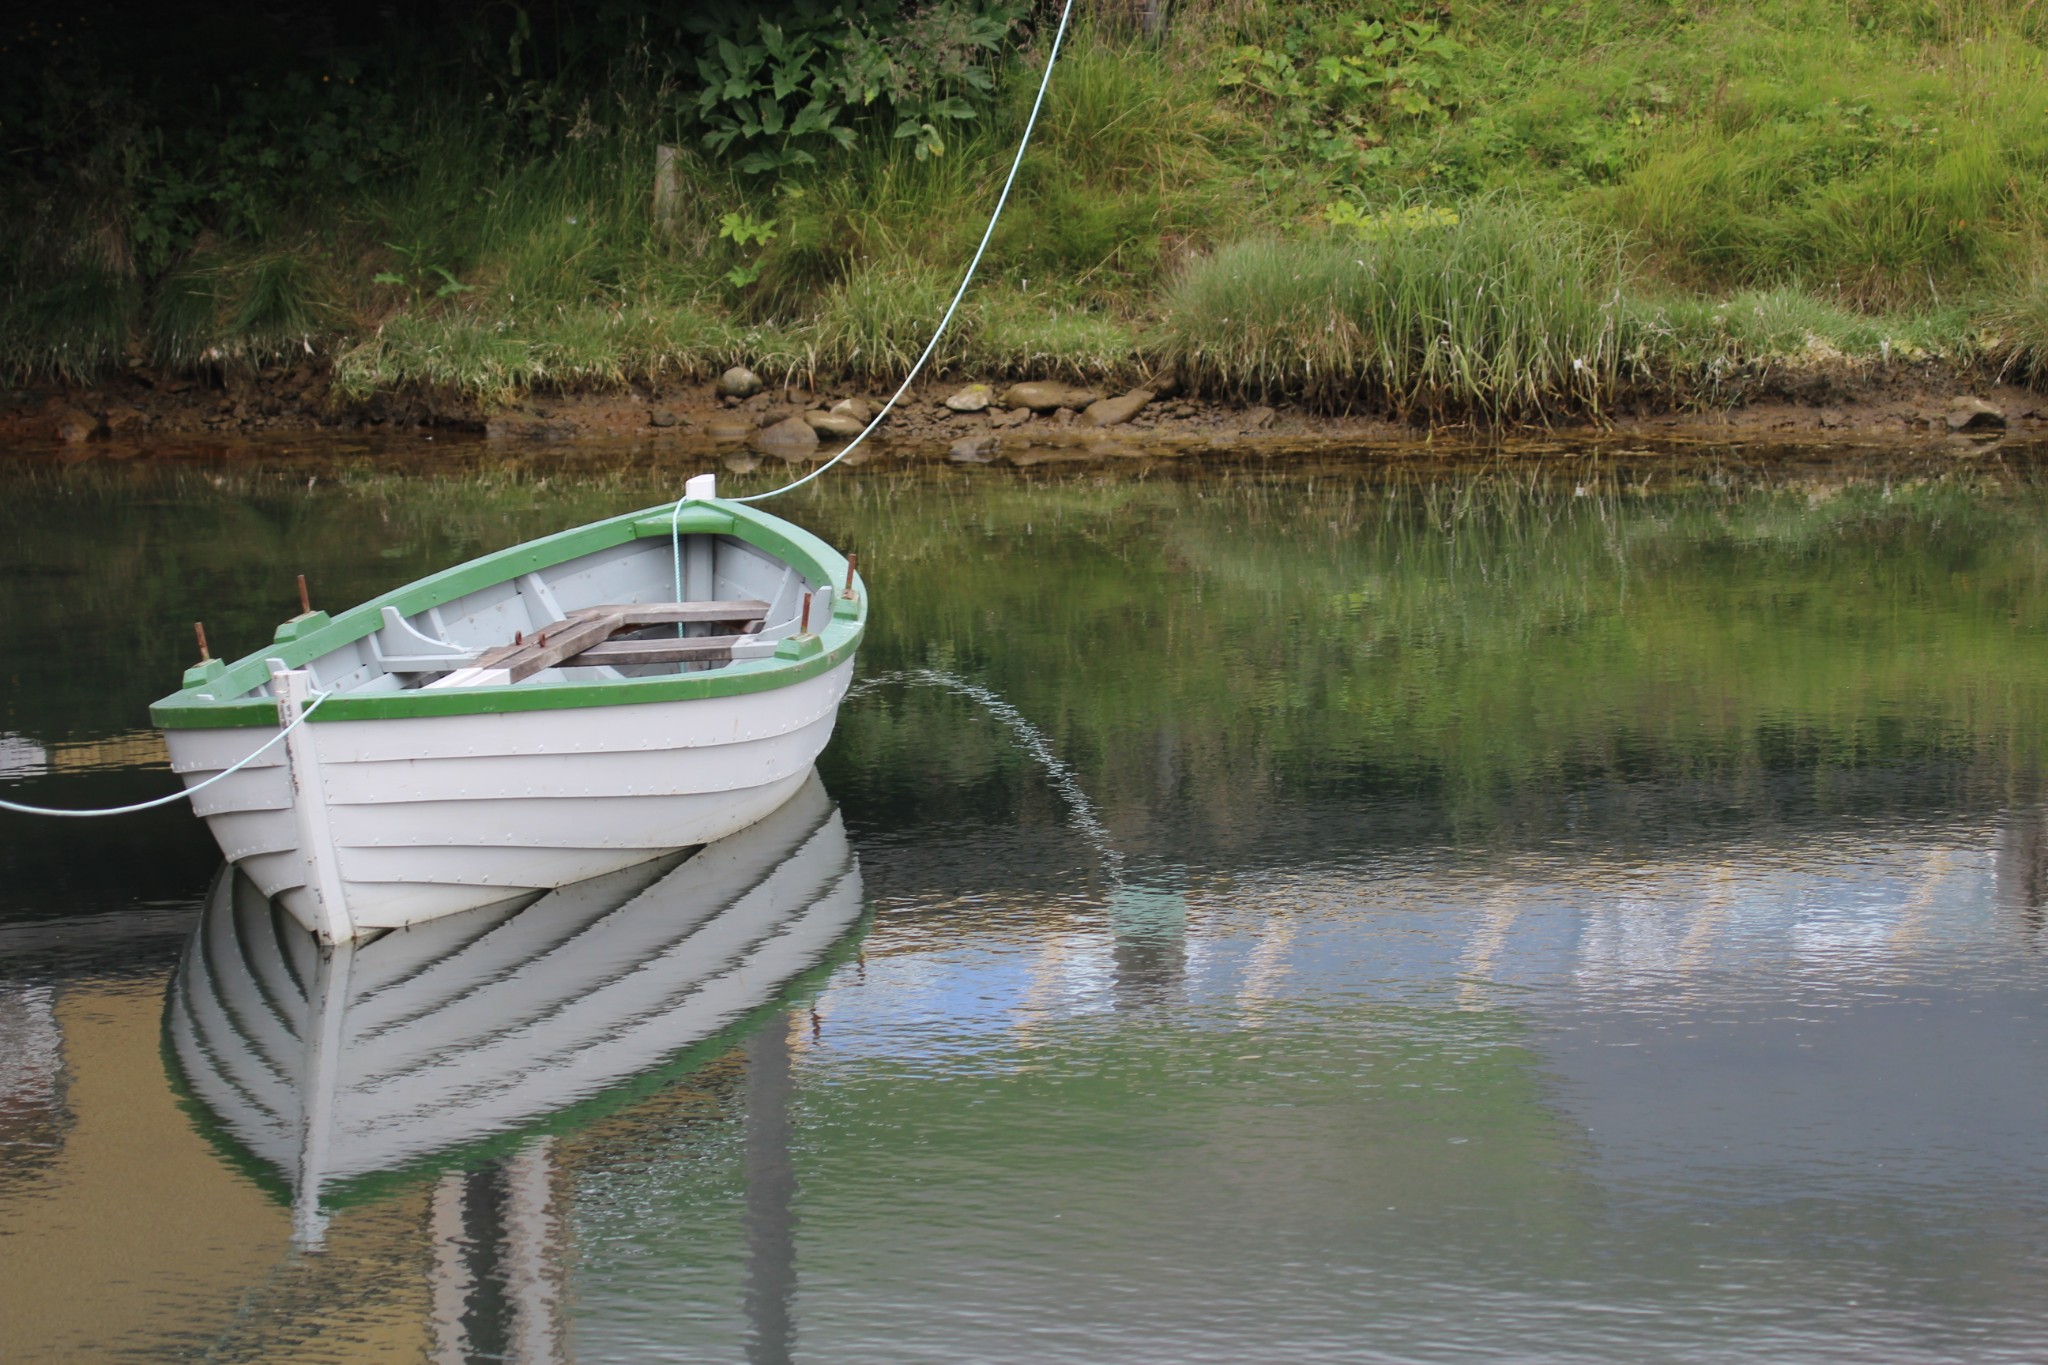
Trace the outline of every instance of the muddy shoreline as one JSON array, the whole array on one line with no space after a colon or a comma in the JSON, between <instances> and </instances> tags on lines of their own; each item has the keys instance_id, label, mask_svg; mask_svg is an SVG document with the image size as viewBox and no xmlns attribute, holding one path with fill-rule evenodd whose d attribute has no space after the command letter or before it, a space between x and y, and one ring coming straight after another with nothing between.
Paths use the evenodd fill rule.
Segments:
<instances>
[{"instance_id":1,"label":"muddy shoreline","mask_svg":"<svg viewBox=\"0 0 2048 1365\"><path fill-rule=\"evenodd\" d=\"M1465 422L1431 425L1366 414L1333 415L1290 404L1245 405L1178 394L1169 385L1127 421L1091 427L1072 409L954 411L944 401L975 381L956 377L923 384L906 396L879 431L895 449L934 448L971 463L1004 463L1008 452L1110 449L1125 445L1194 444L1265 437L1334 442L1444 440L1457 445L1499 437L1640 434L1737 439L1844 439L1884 443L1947 438L1966 443L2048 437L2048 394L1941 367L1901 365L1883 369L1785 372L1757 377L1729 404L1675 409L1644 401L1595 417L1538 428L1485 429ZM885 393L853 386L769 389L744 400L720 396L714 382L669 384L599 393L536 394L512 406L487 409L467 400L426 393L380 394L362 403L337 403L321 370L311 365L197 380L136 374L94 387L0 391L0 440L35 445L122 447L143 440L250 437L264 435L447 433L521 443L630 438L746 451L767 428L848 397L879 404ZM828 454L840 444L827 436L821 449Z\"/></svg>"}]
</instances>

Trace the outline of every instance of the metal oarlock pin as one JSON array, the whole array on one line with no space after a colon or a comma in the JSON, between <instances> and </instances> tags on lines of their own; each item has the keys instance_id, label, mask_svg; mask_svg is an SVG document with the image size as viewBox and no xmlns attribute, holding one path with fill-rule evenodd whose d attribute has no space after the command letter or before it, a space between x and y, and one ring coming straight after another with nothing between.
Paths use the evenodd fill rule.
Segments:
<instances>
[{"instance_id":1,"label":"metal oarlock pin","mask_svg":"<svg viewBox=\"0 0 2048 1365\"><path fill-rule=\"evenodd\" d=\"M801 617L799 632L800 635L808 634L812 599L812 595L807 591L803 597Z\"/></svg>"},{"instance_id":2,"label":"metal oarlock pin","mask_svg":"<svg viewBox=\"0 0 2048 1365\"><path fill-rule=\"evenodd\" d=\"M212 659L210 652L203 622L194 621L194 629L198 647L200 660L203 663Z\"/></svg>"},{"instance_id":3,"label":"metal oarlock pin","mask_svg":"<svg viewBox=\"0 0 2048 1365\"><path fill-rule=\"evenodd\" d=\"M297 576L297 586L302 614L311 615L311 610L308 586L306 576L302 573Z\"/></svg>"},{"instance_id":4,"label":"metal oarlock pin","mask_svg":"<svg viewBox=\"0 0 2048 1365\"><path fill-rule=\"evenodd\" d=\"M857 562L857 553L849 553L847 557L847 568L845 584L842 595L849 600L856 596L853 587Z\"/></svg>"}]
</instances>

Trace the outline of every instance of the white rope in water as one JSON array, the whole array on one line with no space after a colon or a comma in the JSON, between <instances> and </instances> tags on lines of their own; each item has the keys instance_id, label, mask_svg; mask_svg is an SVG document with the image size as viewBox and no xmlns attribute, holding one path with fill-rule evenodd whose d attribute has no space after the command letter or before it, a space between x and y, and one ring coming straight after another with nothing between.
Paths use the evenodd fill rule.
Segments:
<instances>
[{"instance_id":1,"label":"white rope in water","mask_svg":"<svg viewBox=\"0 0 2048 1365\"><path fill-rule=\"evenodd\" d=\"M875 431L908 390L936 350L951 323L977 271L1007 203L1039 117L1070 18L1073 0L1065 0L1038 91L1008 174L984 232L954 296L942 316L927 346L894 392L864 429L831 459L795 481L769 491L731 500L742 503L754 503L779 496L808 484L838 464ZM675 559L677 583L681 582L680 544L675 520L672 516L672 548ZM677 518L687 496L677 501Z\"/></svg>"},{"instance_id":2,"label":"white rope in water","mask_svg":"<svg viewBox=\"0 0 2048 1365\"><path fill-rule=\"evenodd\" d=\"M163 797L121 807L83 810L42 807L0 800L0 809L23 814L65 818L89 818L128 814L168 805L183 800L239 771L281 742L311 715L332 693L311 693L313 700L294 720L261 746L228 768L190 787Z\"/></svg>"},{"instance_id":3,"label":"white rope in water","mask_svg":"<svg viewBox=\"0 0 2048 1365\"><path fill-rule=\"evenodd\" d=\"M869 677L847 691L846 700L852 701L880 687L908 683L939 687L976 701L1010 731L1024 751L1040 765L1052 785L1068 803L1074 826L1095 850L1113 886L1122 887L1124 859L1073 768L1056 755L1047 736L1009 702L989 688L936 669L922 668L890 672Z\"/></svg>"}]
</instances>

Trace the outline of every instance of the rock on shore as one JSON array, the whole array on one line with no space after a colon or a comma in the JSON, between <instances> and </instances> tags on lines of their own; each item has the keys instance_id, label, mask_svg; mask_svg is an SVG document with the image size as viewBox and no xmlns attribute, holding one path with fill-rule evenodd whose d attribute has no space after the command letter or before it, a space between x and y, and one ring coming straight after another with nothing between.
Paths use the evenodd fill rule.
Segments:
<instances>
[{"instance_id":1,"label":"rock on shore","mask_svg":"<svg viewBox=\"0 0 2048 1365\"><path fill-rule=\"evenodd\" d=\"M1081 415L1083 425L1098 427L1117 425L1128 421L1153 400L1155 395L1151 390L1140 388L1115 398L1105 398L1088 405Z\"/></svg>"},{"instance_id":2,"label":"rock on shore","mask_svg":"<svg viewBox=\"0 0 2048 1365\"><path fill-rule=\"evenodd\" d=\"M1027 408L1037 413L1049 413L1062 408L1081 410L1103 399L1100 392L1051 381L1032 381L1012 385L1001 394L1000 404L1006 408Z\"/></svg>"},{"instance_id":3,"label":"rock on shore","mask_svg":"<svg viewBox=\"0 0 2048 1365\"><path fill-rule=\"evenodd\" d=\"M818 432L800 416L790 416L760 429L752 435L752 444L758 449L780 453L797 453L816 449L820 444Z\"/></svg>"},{"instance_id":4,"label":"rock on shore","mask_svg":"<svg viewBox=\"0 0 2048 1365\"><path fill-rule=\"evenodd\" d=\"M717 392L722 397L745 399L760 393L764 387L763 382L754 372L743 366L734 366L723 373L717 382Z\"/></svg>"}]
</instances>

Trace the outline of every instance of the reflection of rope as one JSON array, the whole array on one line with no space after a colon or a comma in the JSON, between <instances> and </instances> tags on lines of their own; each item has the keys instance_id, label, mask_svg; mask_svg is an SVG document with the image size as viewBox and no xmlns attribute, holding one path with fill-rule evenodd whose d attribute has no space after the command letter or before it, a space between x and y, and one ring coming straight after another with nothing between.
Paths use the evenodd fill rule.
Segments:
<instances>
[{"instance_id":1,"label":"reflection of rope","mask_svg":"<svg viewBox=\"0 0 2048 1365\"><path fill-rule=\"evenodd\" d=\"M1098 855L1112 884L1121 888L1124 861L1073 768L1055 754L1046 736L1011 704L989 688L935 669L911 669L871 676L846 692L848 702L888 684L923 684L958 693L980 704L1012 733L1026 753L1042 767L1052 785L1068 801L1073 823Z\"/></svg>"},{"instance_id":2,"label":"reflection of rope","mask_svg":"<svg viewBox=\"0 0 2048 1365\"><path fill-rule=\"evenodd\" d=\"M134 813L170 804L185 799L237 772L281 742L302 723L332 694L311 692L313 700L298 716L264 744L234 764L211 777L182 790L163 797L120 807L82 810L40 807L0 800L0 808L24 814L68 818L86 818Z\"/></svg>"}]
</instances>

